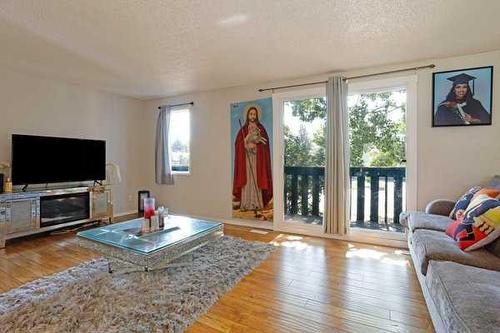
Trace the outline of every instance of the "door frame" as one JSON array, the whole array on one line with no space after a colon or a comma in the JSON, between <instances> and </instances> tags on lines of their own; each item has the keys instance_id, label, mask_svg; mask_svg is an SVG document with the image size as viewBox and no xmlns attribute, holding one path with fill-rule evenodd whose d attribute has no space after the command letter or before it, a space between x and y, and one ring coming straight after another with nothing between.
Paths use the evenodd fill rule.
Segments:
<instances>
[{"instance_id":1,"label":"door frame","mask_svg":"<svg viewBox=\"0 0 500 333\"><path fill-rule=\"evenodd\" d=\"M284 198L283 194L284 182L284 142L283 131L284 109L284 102L292 100L320 97L326 97L326 86L320 86L318 87L308 88L297 90L293 90L272 94L273 106L273 141L274 145L273 154L273 175L274 185L273 192L274 210L273 227L276 231L296 233L314 236L320 236L324 235L324 225L310 225L298 222L285 222L284 215Z\"/></svg>"},{"instance_id":2,"label":"door frame","mask_svg":"<svg viewBox=\"0 0 500 333\"><path fill-rule=\"evenodd\" d=\"M326 86L318 86L297 90L292 90L272 94L273 106L273 138L274 146L272 159L273 163L273 180L274 185L273 194L274 208L273 229L277 231L297 233L314 236L325 236L324 226L312 225L284 221L284 199L283 195L284 179L284 151L283 128L284 102L294 99L301 99L317 97L326 97ZM356 80L348 83L348 95L365 92L384 91L390 89L405 88L407 92L406 135L406 210L417 210L417 204L418 185L417 142L417 75L409 75L389 78ZM360 230L359 233L369 233L372 238L381 238L382 245L386 242L385 238L392 239L388 234L393 234L394 239L403 240L403 235L399 233L383 232L372 232L368 230ZM359 234L356 232L342 237L332 237L349 240L354 237L362 237L351 234Z\"/></svg>"},{"instance_id":3,"label":"door frame","mask_svg":"<svg viewBox=\"0 0 500 333\"><path fill-rule=\"evenodd\" d=\"M379 79L367 79L358 81L348 82L348 95L352 95L367 92L387 91L393 89L402 88L406 89L407 93L406 126L405 150L406 156L406 211L417 210L418 179L417 148L417 75L411 75L409 76L403 76Z\"/></svg>"}]
</instances>

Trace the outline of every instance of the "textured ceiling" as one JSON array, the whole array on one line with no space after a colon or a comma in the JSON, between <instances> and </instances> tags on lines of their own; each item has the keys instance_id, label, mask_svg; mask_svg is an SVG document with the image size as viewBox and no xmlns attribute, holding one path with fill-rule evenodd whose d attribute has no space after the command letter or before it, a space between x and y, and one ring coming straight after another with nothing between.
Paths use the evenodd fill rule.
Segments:
<instances>
[{"instance_id":1,"label":"textured ceiling","mask_svg":"<svg viewBox=\"0 0 500 333\"><path fill-rule=\"evenodd\" d=\"M0 0L0 63L15 68L136 97L169 96L194 91L205 90L298 77L329 72L500 49L500 1L492 0L469 1L465 0L427 1L359 0L355 1L321 0L201 0L195 1L137 0Z\"/></svg>"}]
</instances>

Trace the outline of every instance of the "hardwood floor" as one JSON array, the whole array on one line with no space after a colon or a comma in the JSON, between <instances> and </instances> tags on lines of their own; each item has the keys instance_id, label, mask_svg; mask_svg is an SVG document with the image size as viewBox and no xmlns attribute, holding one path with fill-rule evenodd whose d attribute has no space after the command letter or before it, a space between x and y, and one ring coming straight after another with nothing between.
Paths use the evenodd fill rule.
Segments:
<instances>
[{"instance_id":1,"label":"hardwood floor","mask_svg":"<svg viewBox=\"0 0 500 333\"><path fill-rule=\"evenodd\" d=\"M186 331L191 333L230 332L392 332L434 332L417 278L409 257L397 249L272 232L265 235L251 233L249 228L225 225L225 234L252 240L268 242L277 245L277 250L263 263L216 303L211 309ZM10 241L5 249L0 250L0 291L6 291L28 282L66 269L98 256L77 246L74 233L62 235L44 235Z\"/></svg>"}]
</instances>

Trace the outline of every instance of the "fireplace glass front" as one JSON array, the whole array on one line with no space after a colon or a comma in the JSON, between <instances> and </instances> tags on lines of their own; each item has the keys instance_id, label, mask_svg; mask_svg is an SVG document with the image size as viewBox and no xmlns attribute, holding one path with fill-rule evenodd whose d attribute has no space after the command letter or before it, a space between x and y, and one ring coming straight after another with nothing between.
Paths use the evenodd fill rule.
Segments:
<instances>
[{"instance_id":1,"label":"fireplace glass front","mask_svg":"<svg viewBox=\"0 0 500 333\"><path fill-rule=\"evenodd\" d=\"M89 219L90 215L90 209L89 192L77 193L40 197L40 226L44 227L74 221Z\"/></svg>"}]
</instances>

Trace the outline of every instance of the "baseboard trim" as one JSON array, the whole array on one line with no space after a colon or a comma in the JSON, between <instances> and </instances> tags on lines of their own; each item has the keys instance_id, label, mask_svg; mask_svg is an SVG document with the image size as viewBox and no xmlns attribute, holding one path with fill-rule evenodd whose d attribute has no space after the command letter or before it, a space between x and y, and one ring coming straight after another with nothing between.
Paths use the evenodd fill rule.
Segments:
<instances>
[{"instance_id":1,"label":"baseboard trim","mask_svg":"<svg viewBox=\"0 0 500 333\"><path fill-rule=\"evenodd\" d=\"M408 249L408 247L404 234L397 237L387 235L386 237L368 232L356 232L346 235L341 236L337 235L326 234L322 232L313 233L313 234L305 232L284 229L282 230L276 230L273 223L268 221L258 221L242 220L219 218L215 218L189 214L179 214L172 212L175 215L180 215L217 222L221 222L225 224L233 225L251 228L255 228L292 234L331 239L349 242L353 242L374 245L390 247L400 249Z\"/></svg>"},{"instance_id":2,"label":"baseboard trim","mask_svg":"<svg viewBox=\"0 0 500 333\"><path fill-rule=\"evenodd\" d=\"M222 219L222 222L226 224L253 228L262 229L273 231L274 230L272 222L266 221L256 222L244 220L240 221L229 219Z\"/></svg>"},{"instance_id":3,"label":"baseboard trim","mask_svg":"<svg viewBox=\"0 0 500 333\"><path fill-rule=\"evenodd\" d=\"M245 227L263 229L273 231L273 223L268 221L262 221L240 220L220 218L214 218L203 216L188 214L179 214L172 212L172 214L176 215L180 215L187 216L193 218L201 219L218 222L221 222L225 224L235 225Z\"/></svg>"}]
</instances>

